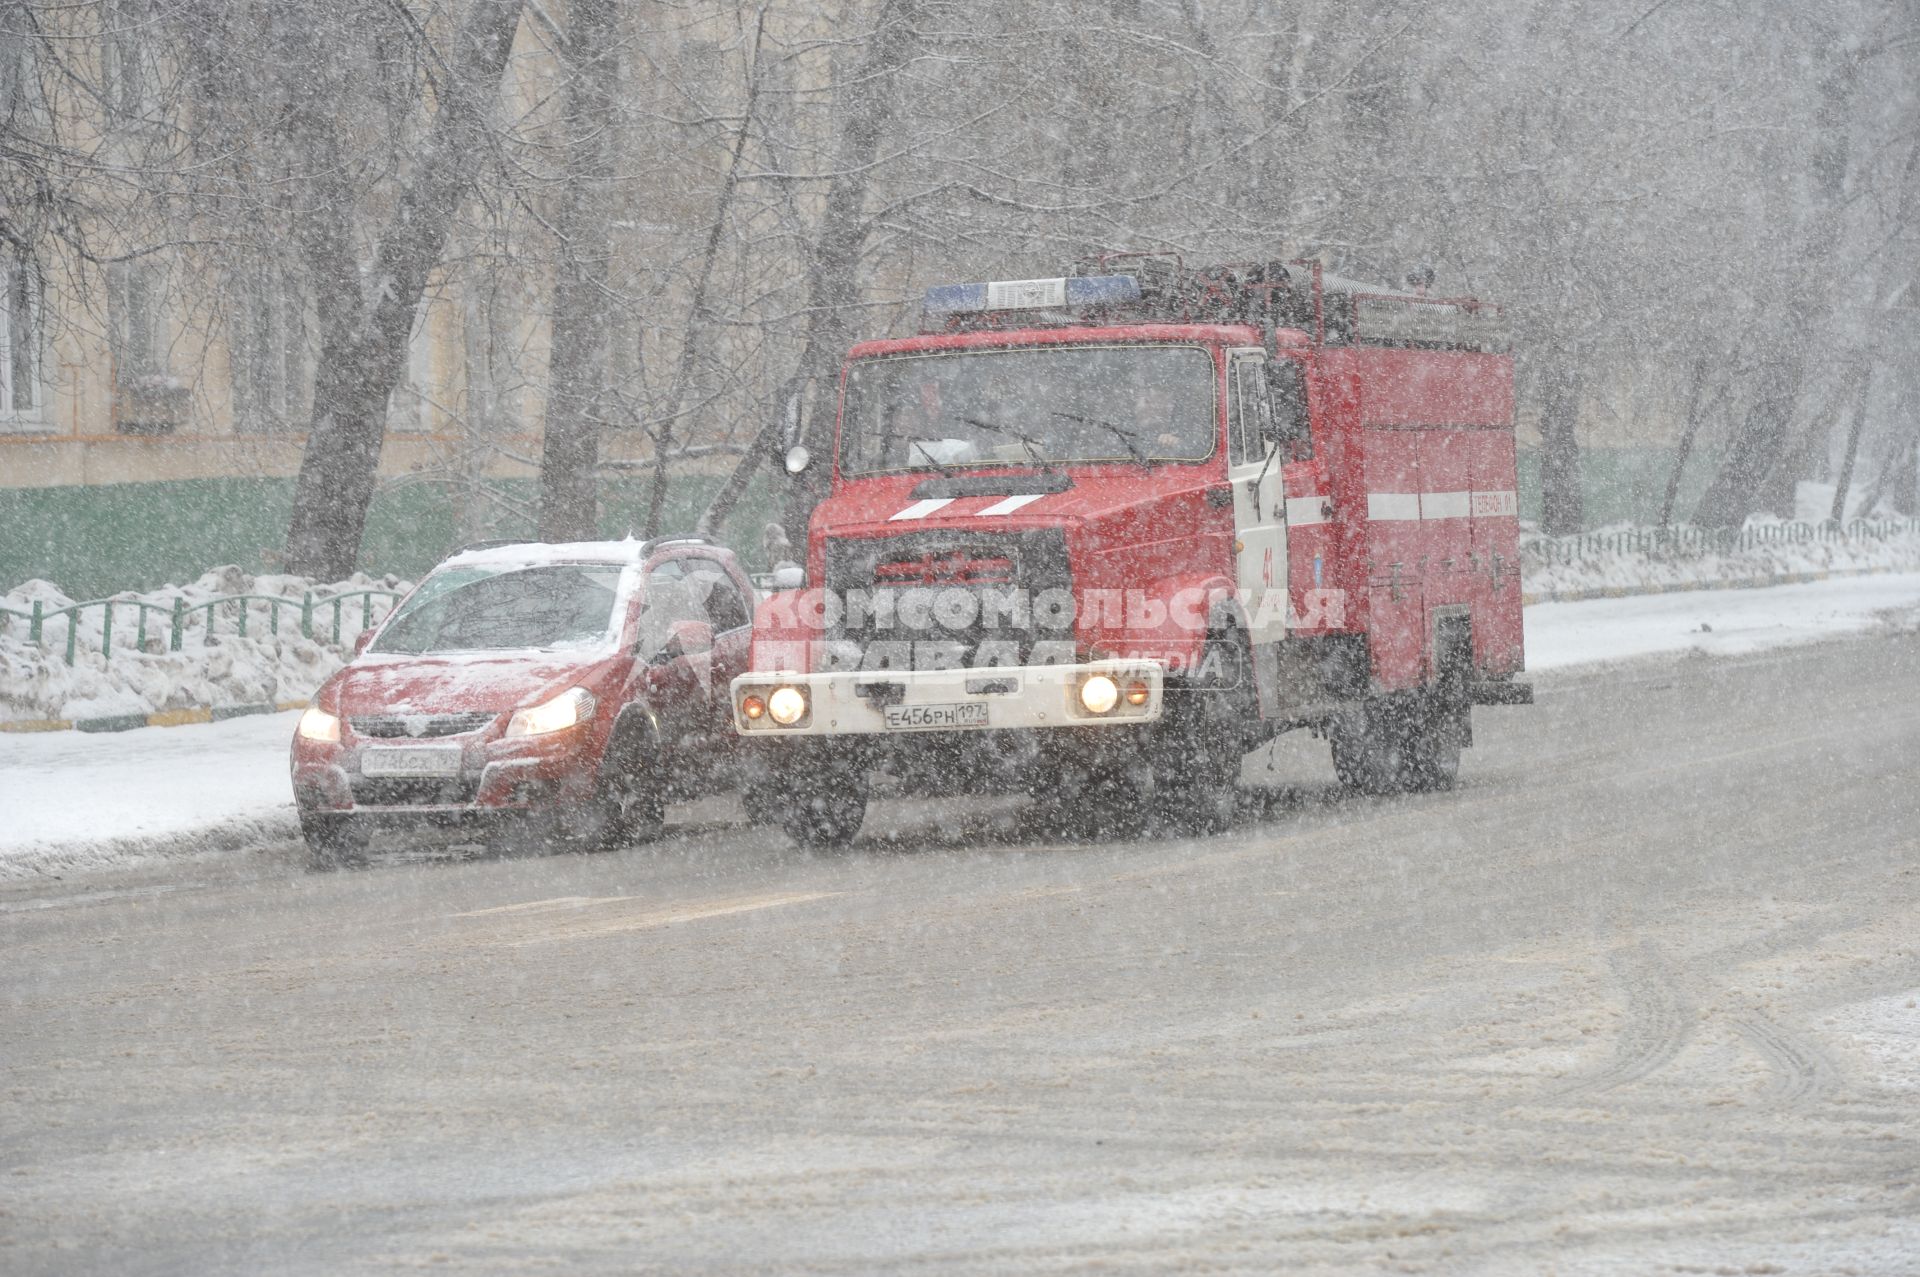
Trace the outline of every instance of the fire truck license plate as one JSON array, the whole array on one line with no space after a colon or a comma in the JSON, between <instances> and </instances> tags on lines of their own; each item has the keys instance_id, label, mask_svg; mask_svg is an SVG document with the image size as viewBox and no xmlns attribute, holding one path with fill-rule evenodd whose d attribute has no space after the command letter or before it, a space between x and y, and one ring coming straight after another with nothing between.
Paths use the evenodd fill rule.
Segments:
<instances>
[{"instance_id":1,"label":"fire truck license plate","mask_svg":"<svg viewBox=\"0 0 1920 1277\"><path fill-rule=\"evenodd\" d=\"M887 706L884 711L886 727L890 730L925 730L988 727L988 707L984 702L971 703Z\"/></svg>"},{"instance_id":2,"label":"fire truck license plate","mask_svg":"<svg viewBox=\"0 0 1920 1277\"><path fill-rule=\"evenodd\" d=\"M361 756L362 775L373 777L418 776L452 776L460 774L461 752L458 747L371 748Z\"/></svg>"}]
</instances>

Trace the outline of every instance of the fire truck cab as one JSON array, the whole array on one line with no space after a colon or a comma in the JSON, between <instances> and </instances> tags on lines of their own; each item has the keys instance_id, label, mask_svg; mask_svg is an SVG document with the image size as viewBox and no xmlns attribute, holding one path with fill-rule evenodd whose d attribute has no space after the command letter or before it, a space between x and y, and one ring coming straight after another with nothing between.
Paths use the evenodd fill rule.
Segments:
<instances>
[{"instance_id":1,"label":"fire truck cab","mask_svg":"<svg viewBox=\"0 0 1920 1277\"><path fill-rule=\"evenodd\" d=\"M1531 700L1512 676L1523 668L1511 358L1499 308L1468 298L1438 298L1335 280L1313 262L1191 267L1171 254L1103 254L1064 277L931 288L919 336L857 344L843 368L829 495L810 517L804 585L761 602L748 672L731 684L735 727L765 750L774 787L763 801L802 844L843 843L859 830L874 770L886 769L924 792L968 793L1019 785L1091 827L1150 816L1188 828L1216 828L1230 815L1243 754L1280 731L1303 727L1329 738L1341 780L1368 793L1450 786L1471 735L1471 706Z\"/></svg>"}]
</instances>

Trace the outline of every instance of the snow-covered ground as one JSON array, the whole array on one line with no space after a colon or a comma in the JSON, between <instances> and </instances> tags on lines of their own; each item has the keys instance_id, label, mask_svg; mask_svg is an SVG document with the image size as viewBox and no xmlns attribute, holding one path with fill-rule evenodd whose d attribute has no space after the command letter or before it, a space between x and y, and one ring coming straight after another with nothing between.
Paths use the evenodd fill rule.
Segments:
<instances>
[{"instance_id":1,"label":"snow-covered ground","mask_svg":"<svg viewBox=\"0 0 1920 1277\"><path fill-rule=\"evenodd\" d=\"M1531 605L1524 612L1528 669L1543 670L1685 651L1727 656L1788 644L1815 641L1875 628L1889 616L1920 621L1920 572L1853 577L1753 589L1730 589Z\"/></svg>"},{"instance_id":2,"label":"snow-covered ground","mask_svg":"<svg viewBox=\"0 0 1920 1277\"><path fill-rule=\"evenodd\" d=\"M297 834L288 769L288 750L297 713L241 717L214 723L116 733L53 732L0 735L0 878L50 874L159 854L176 855L225 850Z\"/></svg>"},{"instance_id":3,"label":"snow-covered ground","mask_svg":"<svg viewBox=\"0 0 1920 1277\"><path fill-rule=\"evenodd\" d=\"M0 878L20 877L159 854L196 854L297 836L285 755L297 715L284 713L199 725L108 734L78 733L0 734ZM1775 587L1534 605L1525 610L1529 669L1545 670L1676 652L1734 655L1773 646L1821 640L1894 623L1920 626L1920 573L1847 578Z\"/></svg>"}]
</instances>

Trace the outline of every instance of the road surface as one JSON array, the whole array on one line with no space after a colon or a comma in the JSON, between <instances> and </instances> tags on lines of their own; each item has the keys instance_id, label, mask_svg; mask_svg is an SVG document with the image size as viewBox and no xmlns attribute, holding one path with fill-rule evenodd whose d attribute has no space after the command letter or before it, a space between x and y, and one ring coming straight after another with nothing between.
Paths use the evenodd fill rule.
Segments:
<instances>
[{"instance_id":1,"label":"road surface","mask_svg":"<svg viewBox=\"0 0 1920 1277\"><path fill-rule=\"evenodd\" d=\"M1459 790L1376 801L1333 789L1323 745L1300 739L1249 763L1249 809L1231 833L1203 840L1086 845L1035 840L1013 803L893 805L854 851L814 857L724 818L696 821L659 846L563 860L395 863L347 875L306 876L291 845L0 889L0 1271L146 1273L395 1271L930 1272L1915 1273L1920 1255L1920 638L1889 634L1784 652L1544 674L1535 708L1481 711Z\"/></svg>"}]
</instances>

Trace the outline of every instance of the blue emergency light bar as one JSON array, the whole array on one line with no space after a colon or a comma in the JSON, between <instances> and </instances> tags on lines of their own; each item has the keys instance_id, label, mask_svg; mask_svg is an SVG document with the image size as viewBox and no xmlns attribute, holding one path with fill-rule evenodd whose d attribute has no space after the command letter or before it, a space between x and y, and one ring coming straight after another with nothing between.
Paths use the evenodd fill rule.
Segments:
<instances>
[{"instance_id":1,"label":"blue emergency light bar","mask_svg":"<svg viewBox=\"0 0 1920 1277\"><path fill-rule=\"evenodd\" d=\"M1080 307L1138 302L1142 298L1137 280L1129 275L1107 275L973 283L935 286L925 292L923 307L926 318L984 311Z\"/></svg>"}]
</instances>

